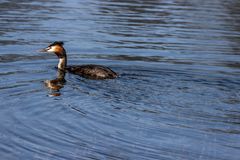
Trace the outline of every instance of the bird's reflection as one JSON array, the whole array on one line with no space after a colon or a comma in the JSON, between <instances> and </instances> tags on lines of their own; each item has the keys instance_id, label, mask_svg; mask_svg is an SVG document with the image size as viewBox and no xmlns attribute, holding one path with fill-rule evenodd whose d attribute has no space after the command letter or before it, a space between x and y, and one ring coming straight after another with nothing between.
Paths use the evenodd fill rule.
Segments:
<instances>
[{"instance_id":1,"label":"bird's reflection","mask_svg":"<svg viewBox=\"0 0 240 160\"><path fill-rule=\"evenodd\" d=\"M58 69L57 72L57 77L55 79L51 80L47 80L44 82L46 87L50 89L50 91L49 95L52 96L59 96L61 95L60 91L61 87L62 89L66 81L65 78L65 71L60 69Z\"/></svg>"}]
</instances>

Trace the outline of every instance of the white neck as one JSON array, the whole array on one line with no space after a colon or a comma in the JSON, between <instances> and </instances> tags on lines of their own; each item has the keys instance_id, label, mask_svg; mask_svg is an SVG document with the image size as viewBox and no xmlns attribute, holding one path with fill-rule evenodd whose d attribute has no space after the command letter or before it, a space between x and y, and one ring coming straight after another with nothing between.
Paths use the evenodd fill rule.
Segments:
<instances>
[{"instance_id":1,"label":"white neck","mask_svg":"<svg viewBox=\"0 0 240 160\"><path fill-rule=\"evenodd\" d=\"M60 69L64 70L66 68L67 62L66 57L62 57L64 58L59 58L58 69Z\"/></svg>"}]
</instances>

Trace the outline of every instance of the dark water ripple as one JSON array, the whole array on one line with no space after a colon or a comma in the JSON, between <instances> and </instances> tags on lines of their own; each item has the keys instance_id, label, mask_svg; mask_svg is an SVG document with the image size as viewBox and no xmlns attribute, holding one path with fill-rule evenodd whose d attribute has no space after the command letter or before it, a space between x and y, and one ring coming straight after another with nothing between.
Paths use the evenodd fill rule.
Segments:
<instances>
[{"instance_id":1,"label":"dark water ripple","mask_svg":"<svg viewBox=\"0 0 240 160\"><path fill-rule=\"evenodd\" d=\"M211 1L167 0L113 0L101 1L97 0L77 1L73 0L65 1L58 0L52 1L39 0L29 1L25 0L17 1L10 1L6 0L0 2L0 102L0 159L54 159L58 160L95 159L160 159L173 160L178 159L201 160L238 160L240 151L240 73L239 56L240 30L239 26L240 4L237 0L215 0ZM91 63L107 65L120 74L119 79L99 81L90 80L66 73L66 83L57 90L51 90L44 85L44 81L56 78L57 71L54 67L57 61L55 56L40 54L34 52L55 40L63 40L68 51L70 64L87 64Z\"/></svg>"}]
</instances>

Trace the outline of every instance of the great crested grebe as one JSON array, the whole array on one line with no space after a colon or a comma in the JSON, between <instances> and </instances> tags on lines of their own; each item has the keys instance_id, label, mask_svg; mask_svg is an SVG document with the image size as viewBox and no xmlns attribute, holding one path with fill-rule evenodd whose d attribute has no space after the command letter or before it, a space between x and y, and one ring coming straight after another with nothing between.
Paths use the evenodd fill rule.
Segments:
<instances>
[{"instance_id":1,"label":"great crested grebe","mask_svg":"<svg viewBox=\"0 0 240 160\"><path fill-rule=\"evenodd\" d=\"M60 41L55 41L54 43L50 44L47 48L40 50L42 52L55 53L58 57L59 58L58 69L62 70L67 71L74 74L79 75L86 78L93 79L113 79L117 77L117 73L116 73L109 68L105 66L89 64L90 65L81 65L67 66L67 58L66 51L63 46L64 43Z\"/></svg>"}]
</instances>

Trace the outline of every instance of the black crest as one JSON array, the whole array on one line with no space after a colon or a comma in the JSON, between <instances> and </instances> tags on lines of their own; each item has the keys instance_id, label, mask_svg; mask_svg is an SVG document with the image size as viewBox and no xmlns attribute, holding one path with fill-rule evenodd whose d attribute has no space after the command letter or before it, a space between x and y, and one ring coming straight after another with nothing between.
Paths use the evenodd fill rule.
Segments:
<instances>
[{"instance_id":1,"label":"black crest","mask_svg":"<svg viewBox=\"0 0 240 160\"><path fill-rule=\"evenodd\" d=\"M64 42L60 41L57 41L53 42L53 43L49 45L49 47L57 45L63 46L64 44Z\"/></svg>"}]
</instances>

